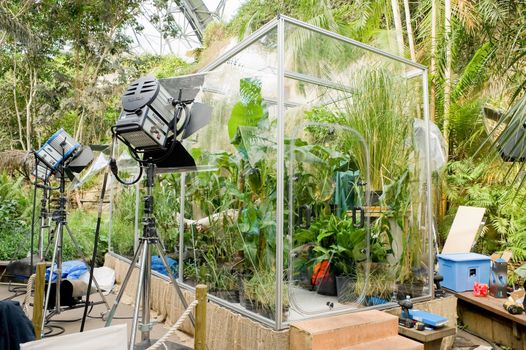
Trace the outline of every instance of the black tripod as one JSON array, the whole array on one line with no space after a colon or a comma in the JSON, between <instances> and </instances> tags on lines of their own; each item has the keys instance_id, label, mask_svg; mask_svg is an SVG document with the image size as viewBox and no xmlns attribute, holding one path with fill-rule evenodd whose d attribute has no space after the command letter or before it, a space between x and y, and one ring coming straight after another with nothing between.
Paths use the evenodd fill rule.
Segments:
<instances>
[{"instance_id":1,"label":"black tripod","mask_svg":"<svg viewBox=\"0 0 526 350\"><path fill-rule=\"evenodd\" d=\"M132 325L131 336L129 342L129 349L145 349L154 343L150 340L150 332L153 327L150 317L151 269L151 246L155 246L170 279L171 283L175 289L185 309L189 307L182 292L173 275L165 257L165 247L157 232L153 215L154 199L152 194L153 190L155 171L155 164L150 161L145 161L147 169L146 174L146 194L144 198L143 233L139 240L139 244L130 265L116 299L107 317L106 326L110 326L118 306L137 262L139 262L139 281L137 285ZM141 341L135 345L135 340L138 328L140 328L141 334ZM142 309L141 322L139 326L139 313L142 304ZM194 317L190 314L191 323L195 325ZM174 344L165 343L165 345L170 347Z\"/></svg>"},{"instance_id":2,"label":"black tripod","mask_svg":"<svg viewBox=\"0 0 526 350\"><path fill-rule=\"evenodd\" d=\"M47 312L51 294L51 289L53 277L53 273L56 273L55 296L55 306L53 311L46 316L46 321L56 314L60 314L62 310L61 304L60 287L62 280L62 259L64 232L65 228L79 255L85 264L89 266L85 259L79 244L69 227L67 221L67 215L66 206L67 200L65 190L65 170L62 164L58 168L57 176L59 177L59 188L58 209L53 213L51 218L55 224L55 228L51 231L48 244L51 246L52 242L54 247L53 252L49 277L47 283L48 283L44 307L44 311ZM102 301L96 304L104 303L109 310L109 305L98 284L95 278L93 278L94 283ZM41 333L44 334L44 329L46 322L42 323ZM87 286L87 293L91 292L91 286ZM43 244L43 238L42 236L39 245Z\"/></svg>"}]
</instances>

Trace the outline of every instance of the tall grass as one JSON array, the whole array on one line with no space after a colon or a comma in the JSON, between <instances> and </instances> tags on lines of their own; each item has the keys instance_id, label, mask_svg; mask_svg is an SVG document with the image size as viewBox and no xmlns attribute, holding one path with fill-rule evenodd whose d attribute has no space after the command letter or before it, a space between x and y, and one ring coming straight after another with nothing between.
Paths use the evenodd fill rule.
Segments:
<instances>
[{"instance_id":1,"label":"tall grass","mask_svg":"<svg viewBox=\"0 0 526 350\"><path fill-rule=\"evenodd\" d=\"M356 72L351 80L353 82L351 95L347 94L343 99L334 103L335 113L339 115L339 119L358 132L364 137L370 156L370 164L366 163L365 149L358 139L353 136L344 140L345 148L348 149L358 168L364 173L364 169L370 167L371 179L371 189L376 190L381 190L385 184L391 182L407 168L411 144L408 138L411 134L413 120L416 116L416 104L413 96L409 94L409 86L405 79L393 76L393 72L383 67L371 67Z\"/></svg>"}]
</instances>

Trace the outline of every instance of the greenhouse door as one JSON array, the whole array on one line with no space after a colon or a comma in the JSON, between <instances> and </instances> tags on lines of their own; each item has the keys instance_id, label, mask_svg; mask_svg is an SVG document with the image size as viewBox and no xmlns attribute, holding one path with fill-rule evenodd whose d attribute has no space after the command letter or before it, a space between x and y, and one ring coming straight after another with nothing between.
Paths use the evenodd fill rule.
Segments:
<instances>
[{"instance_id":1,"label":"greenhouse door","mask_svg":"<svg viewBox=\"0 0 526 350\"><path fill-rule=\"evenodd\" d=\"M283 304L290 305L288 319L293 320L326 313L356 309L366 306L369 302L366 296L370 264L369 253L369 216L365 208L370 208L369 171L369 149L362 136L352 128L336 124L327 124L310 122L297 127L287 141L286 155L288 188L288 241L289 245L288 274L288 301Z\"/></svg>"}]
</instances>

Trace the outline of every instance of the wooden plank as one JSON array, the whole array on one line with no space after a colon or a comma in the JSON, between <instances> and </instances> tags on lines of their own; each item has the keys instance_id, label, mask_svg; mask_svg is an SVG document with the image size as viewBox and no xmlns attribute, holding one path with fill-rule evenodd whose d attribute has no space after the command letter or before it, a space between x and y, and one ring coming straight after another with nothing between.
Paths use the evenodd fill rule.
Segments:
<instances>
[{"instance_id":1,"label":"wooden plank","mask_svg":"<svg viewBox=\"0 0 526 350\"><path fill-rule=\"evenodd\" d=\"M206 350L206 319L207 297L207 286L202 284L196 285L196 298L198 301L196 308L195 326L194 343L194 350Z\"/></svg>"},{"instance_id":2,"label":"wooden plank","mask_svg":"<svg viewBox=\"0 0 526 350\"><path fill-rule=\"evenodd\" d=\"M457 330L453 327L449 327L447 326L433 330L418 331L414 328L410 328L399 326L398 333L409 338L419 341L423 343L431 342L435 340L441 339L448 336L455 335Z\"/></svg>"},{"instance_id":3,"label":"wooden plank","mask_svg":"<svg viewBox=\"0 0 526 350\"><path fill-rule=\"evenodd\" d=\"M486 209L477 207L459 206L442 251L442 254L455 253L469 253L474 243L482 221Z\"/></svg>"},{"instance_id":4,"label":"wooden plank","mask_svg":"<svg viewBox=\"0 0 526 350\"><path fill-rule=\"evenodd\" d=\"M466 292L462 293L455 293L458 299L463 300L469 303L480 307L493 313L501 316L518 323L526 327L526 315L523 314L519 315L513 315L507 312L503 307L504 299L495 298L490 296L484 297L475 297L472 292Z\"/></svg>"},{"instance_id":5,"label":"wooden plank","mask_svg":"<svg viewBox=\"0 0 526 350\"><path fill-rule=\"evenodd\" d=\"M41 338L41 328L43 320L44 297L45 285L45 278L46 262L39 262L36 267L36 274L34 284L33 316L32 318L35 334L37 340Z\"/></svg>"}]
</instances>

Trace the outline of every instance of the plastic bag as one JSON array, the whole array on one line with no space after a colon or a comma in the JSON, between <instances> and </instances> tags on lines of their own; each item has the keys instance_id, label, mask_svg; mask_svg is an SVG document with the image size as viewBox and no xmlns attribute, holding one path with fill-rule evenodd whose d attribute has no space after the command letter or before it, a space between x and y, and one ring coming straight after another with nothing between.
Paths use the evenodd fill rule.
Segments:
<instances>
[{"instance_id":1,"label":"plastic bag","mask_svg":"<svg viewBox=\"0 0 526 350\"><path fill-rule=\"evenodd\" d=\"M96 280L102 291L111 291L115 283L115 271L108 267L102 266L104 267L94 268L94 277ZM89 270L80 277L80 280L86 283L86 286L89 282ZM92 288L95 288L95 284L92 282Z\"/></svg>"},{"instance_id":2,"label":"plastic bag","mask_svg":"<svg viewBox=\"0 0 526 350\"><path fill-rule=\"evenodd\" d=\"M429 121L430 133L430 149L429 147L430 157L431 172L439 171L441 169L447 164L447 148L445 140L442 135L440 130L437 125ZM413 133L415 146L419 151L421 158L425 156L426 125L425 120L415 119L413 126Z\"/></svg>"}]
</instances>

